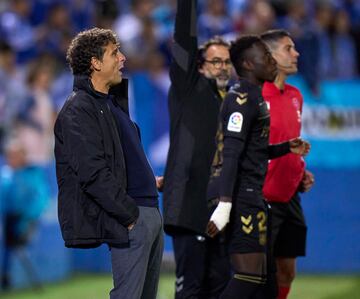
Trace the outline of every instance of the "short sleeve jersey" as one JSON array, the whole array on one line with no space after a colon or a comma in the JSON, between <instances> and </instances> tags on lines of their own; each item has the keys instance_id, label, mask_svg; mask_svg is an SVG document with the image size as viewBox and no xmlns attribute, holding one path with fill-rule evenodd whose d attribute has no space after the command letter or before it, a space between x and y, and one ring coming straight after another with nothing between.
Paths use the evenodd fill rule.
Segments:
<instances>
[{"instance_id":1,"label":"short sleeve jersey","mask_svg":"<svg viewBox=\"0 0 360 299\"><path fill-rule=\"evenodd\" d=\"M303 103L303 99L301 93L296 87L286 84L282 91L273 83L266 82L263 87L262 94L270 109L271 120L270 127L270 143L274 144L283 142L294 138L300 136L301 130L301 116ZM270 161L263 190L265 198L271 202L288 202L295 193L298 188L303 176L305 165L303 158L295 154L291 153L282 157Z\"/></svg>"}]
</instances>

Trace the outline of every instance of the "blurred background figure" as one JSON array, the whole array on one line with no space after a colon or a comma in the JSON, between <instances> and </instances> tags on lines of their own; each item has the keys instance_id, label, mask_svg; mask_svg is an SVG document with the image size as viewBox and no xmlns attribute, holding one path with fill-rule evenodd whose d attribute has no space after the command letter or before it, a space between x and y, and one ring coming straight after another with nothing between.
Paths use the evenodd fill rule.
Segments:
<instances>
[{"instance_id":1,"label":"blurred background figure","mask_svg":"<svg viewBox=\"0 0 360 299\"><path fill-rule=\"evenodd\" d=\"M129 53L130 54L134 55L139 48L140 50L138 41L143 35L147 36L149 34L143 33L148 30L152 31L151 15L155 6L154 1L148 0L132 0L131 3L131 10L127 13L121 15L115 20L114 27L115 31L118 35L123 46L124 54L128 57ZM141 45L147 47L146 42Z\"/></svg>"},{"instance_id":2,"label":"blurred background figure","mask_svg":"<svg viewBox=\"0 0 360 299\"><path fill-rule=\"evenodd\" d=\"M49 7L47 15L43 23L40 24L38 29L40 38L38 46L40 53L52 53L57 60L62 64L66 64L66 60L64 56L64 52L63 47L68 44L67 39L69 36L72 37L76 31L75 30L76 26L77 27L71 18L70 12L64 3L58 2ZM78 26L82 27L81 25Z\"/></svg>"},{"instance_id":3,"label":"blurred background figure","mask_svg":"<svg viewBox=\"0 0 360 299\"><path fill-rule=\"evenodd\" d=\"M199 42L202 43L216 35L224 35L229 33L233 31L233 23L227 9L227 2L224 0L209 0L205 2L205 7L204 12L200 14L198 23L199 33Z\"/></svg>"},{"instance_id":4,"label":"blurred background figure","mask_svg":"<svg viewBox=\"0 0 360 299\"><path fill-rule=\"evenodd\" d=\"M53 155L53 144L54 146L53 128L55 116L55 112L53 106L53 102L50 96L50 89L54 74L55 61L52 56L45 55L38 58L29 65L28 71L26 76L27 90L27 97L20 107L13 134L17 136L21 141L25 148L28 162L35 165L44 166L48 165L52 159Z\"/></svg>"},{"instance_id":5,"label":"blurred background figure","mask_svg":"<svg viewBox=\"0 0 360 299\"><path fill-rule=\"evenodd\" d=\"M17 61L23 63L36 56L36 44L38 40L36 29L31 25L30 18L32 10L32 2L25 0L14 0L12 1L7 1L7 7L5 11L0 14L0 30L1 36L5 37L5 38L15 50L17 57Z\"/></svg>"},{"instance_id":6,"label":"blurred background figure","mask_svg":"<svg viewBox=\"0 0 360 299\"><path fill-rule=\"evenodd\" d=\"M12 47L5 41L1 39L0 44L0 155L3 150L3 144L5 136L10 133L19 110L26 95L26 90L24 82L24 72L16 63L16 54Z\"/></svg>"},{"instance_id":7,"label":"blurred background figure","mask_svg":"<svg viewBox=\"0 0 360 299\"><path fill-rule=\"evenodd\" d=\"M322 80L327 79L339 79L343 80L355 78L357 73L357 60L355 43L350 31L350 22L348 13L344 10L338 10L330 16L331 22L328 31L328 46L327 51L329 51L328 55L320 56L322 74L320 74ZM321 43L321 49L325 49L326 43Z\"/></svg>"},{"instance_id":8,"label":"blurred background figure","mask_svg":"<svg viewBox=\"0 0 360 299\"><path fill-rule=\"evenodd\" d=\"M129 94L131 115L141 128L143 145L156 175L163 174L169 143L169 123L167 97L170 81L168 76L171 59L171 46L174 32L175 0L1 0L0 5L0 168L5 164L4 142L13 136L21 142L26 154L27 163L36 164L45 170L47 183L51 193L49 208L40 218L39 233L29 250L37 266L42 281L53 281L66 278L73 271L109 271L110 265L106 263L108 253L107 248L79 253L64 249L58 228L55 174L53 158L52 126L55 114L60 111L73 86L73 78L65 61L65 53L70 41L79 31L95 26L112 29L118 33L121 42L120 46L128 58L125 73L130 79ZM356 229L360 226L358 218L358 191L355 187L360 178L360 103L358 99L360 92L360 0L199 0L199 21L198 32L203 40L208 34L222 34L228 41L244 33L259 34L268 29L283 28L288 30L294 38L296 48L302 53L299 59L299 74L289 77L289 83L300 89L304 97L302 135L312 142L312 151L306 159L307 164L318 180L311 194L304 196L303 205L309 221L309 256L299 262L299 271L316 272L341 272L360 271L360 260L358 256L360 240ZM12 278L15 287L25 287L27 280L22 278L21 271L15 269ZM173 257L171 241L166 237L165 259L171 261ZM2 251L2 237L0 233L0 256ZM326 213L320 215L317 211L325 209ZM49 248L42 249L45 241ZM345 248L337 244L348 244Z\"/></svg>"},{"instance_id":9,"label":"blurred background figure","mask_svg":"<svg viewBox=\"0 0 360 299\"><path fill-rule=\"evenodd\" d=\"M11 287L10 273L12 258L19 258L28 276L29 280L37 286L40 284L37 274L32 265L31 261L24 250L26 246L30 241L36 227L38 219L46 207L50 198L48 184L43 169L32 165L28 162L26 152L24 147L19 140L14 139L10 139L5 146L5 155L6 163L0 170L0 201L3 223L4 246L2 258L2 268L1 287L5 290Z\"/></svg>"},{"instance_id":10,"label":"blurred background figure","mask_svg":"<svg viewBox=\"0 0 360 299\"><path fill-rule=\"evenodd\" d=\"M258 34L271 28L275 27L276 18L275 13L273 8L268 1L257 0L250 3L243 17L243 31L247 33Z\"/></svg>"},{"instance_id":11,"label":"blurred background figure","mask_svg":"<svg viewBox=\"0 0 360 299\"><path fill-rule=\"evenodd\" d=\"M313 93L318 94L319 84L318 60L320 56L319 49L319 41L316 35L315 30L314 22L311 21L311 16L306 9L306 5L304 0L296 0L292 1L287 1L286 6L286 15L280 18L278 23L279 27L289 31L292 36L298 50L302 55L300 56L298 65L300 74L301 74Z\"/></svg>"}]
</instances>

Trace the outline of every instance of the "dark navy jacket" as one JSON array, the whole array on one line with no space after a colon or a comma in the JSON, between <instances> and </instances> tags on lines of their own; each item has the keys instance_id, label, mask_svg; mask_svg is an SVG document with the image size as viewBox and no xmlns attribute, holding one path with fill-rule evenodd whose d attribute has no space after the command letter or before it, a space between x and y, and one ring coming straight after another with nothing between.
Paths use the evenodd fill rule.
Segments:
<instances>
[{"instance_id":1,"label":"dark navy jacket","mask_svg":"<svg viewBox=\"0 0 360 299\"><path fill-rule=\"evenodd\" d=\"M128 243L128 233L127 226L135 221L138 217L139 212L136 203L126 192L127 181L125 164L123 151L115 121L106 101L107 95L97 92L92 88L91 81L86 77L75 77L73 94L67 101L58 116L55 126L55 151L57 180L59 189L58 200L58 214L63 238L67 247L87 248L96 247L104 243L114 246L122 246ZM123 79L122 83L110 89L109 94L114 95L114 101L128 114L127 93L127 81Z\"/></svg>"}]
</instances>

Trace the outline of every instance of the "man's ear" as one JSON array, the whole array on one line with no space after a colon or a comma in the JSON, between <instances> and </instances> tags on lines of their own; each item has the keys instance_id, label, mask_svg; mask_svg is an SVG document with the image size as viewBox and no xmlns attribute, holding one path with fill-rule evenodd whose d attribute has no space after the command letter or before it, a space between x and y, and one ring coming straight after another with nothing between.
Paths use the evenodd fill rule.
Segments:
<instances>
[{"instance_id":1,"label":"man's ear","mask_svg":"<svg viewBox=\"0 0 360 299\"><path fill-rule=\"evenodd\" d=\"M246 59L242 62L243 69L250 71L252 71L254 67L252 62Z\"/></svg>"},{"instance_id":2,"label":"man's ear","mask_svg":"<svg viewBox=\"0 0 360 299\"><path fill-rule=\"evenodd\" d=\"M92 57L91 60L91 65L92 69L96 71L100 71L101 69L101 65L102 65L100 60L95 57Z\"/></svg>"},{"instance_id":3,"label":"man's ear","mask_svg":"<svg viewBox=\"0 0 360 299\"><path fill-rule=\"evenodd\" d=\"M203 67L205 66L202 65L200 66L198 66L198 71L199 73L204 74L204 68Z\"/></svg>"}]
</instances>

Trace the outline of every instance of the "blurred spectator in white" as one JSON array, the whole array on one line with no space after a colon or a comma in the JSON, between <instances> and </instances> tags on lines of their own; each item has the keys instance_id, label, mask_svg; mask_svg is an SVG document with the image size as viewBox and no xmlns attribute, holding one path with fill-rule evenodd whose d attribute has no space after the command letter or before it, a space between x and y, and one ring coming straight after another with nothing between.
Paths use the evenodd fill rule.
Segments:
<instances>
[{"instance_id":1,"label":"blurred spectator in white","mask_svg":"<svg viewBox=\"0 0 360 299\"><path fill-rule=\"evenodd\" d=\"M0 34L13 48L17 54L17 62L22 63L28 61L37 54L36 44L38 40L36 30L32 26L30 22L30 17L32 6L32 2L27 0L12 0L8 2L8 9L0 14Z\"/></svg>"},{"instance_id":2,"label":"blurred spectator in white","mask_svg":"<svg viewBox=\"0 0 360 299\"><path fill-rule=\"evenodd\" d=\"M30 64L27 75L28 97L19 114L15 130L15 134L25 148L27 155L27 160L30 164L46 166L52 160L53 154L53 127L55 116L52 99L50 97L50 87L53 80L55 63L52 57L48 56L44 56L38 58Z\"/></svg>"},{"instance_id":3,"label":"blurred spectator in white","mask_svg":"<svg viewBox=\"0 0 360 299\"><path fill-rule=\"evenodd\" d=\"M114 26L114 30L117 34L120 40L123 52L126 56L131 55L138 55L138 51L145 45L143 44L139 47L138 42L145 29L147 31L146 25L148 25L147 20L151 19L152 13L155 6L154 1L150 0L131 0L131 11L128 13L120 15L115 22Z\"/></svg>"},{"instance_id":4,"label":"blurred spectator in white","mask_svg":"<svg viewBox=\"0 0 360 299\"><path fill-rule=\"evenodd\" d=\"M126 67L128 71L133 72L141 70L146 70L147 68L149 56L151 53L160 51L162 47L162 43L160 41L157 37L156 32L156 25L152 18L148 17L149 18L143 18L140 20L142 29L140 33L132 41L132 47L137 50L132 50L125 46L125 44L120 42L120 48L126 48L122 51L124 51L127 58ZM141 51L141 55L139 55L139 51Z\"/></svg>"},{"instance_id":5,"label":"blurred spectator in white","mask_svg":"<svg viewBox=\"0 0 360 299\"><path fill-rule=\"evenodd\" d=\"M229 33L233 30L233 26L232 21L227 10L227 5L225 0L209 0L205 2L205 7L204 12L200 14L198 24L198 33L200 44L216 35L224 35Z\"/></svg>"},{"instance_id":6,"label":"blurred spectator in white","mask_svg":"<svg viewBox=\"0 0 360 299\"><path fill-rule=\"evenodd\" d=\"M26 96L26 92L24 84L24 78L23 73L16 64L16 54L8 43L4 41L0 41L0 154L2 151L2 147L5 136L8 135L13 125L13 122Z\"/></svg>"}]
</instances>

